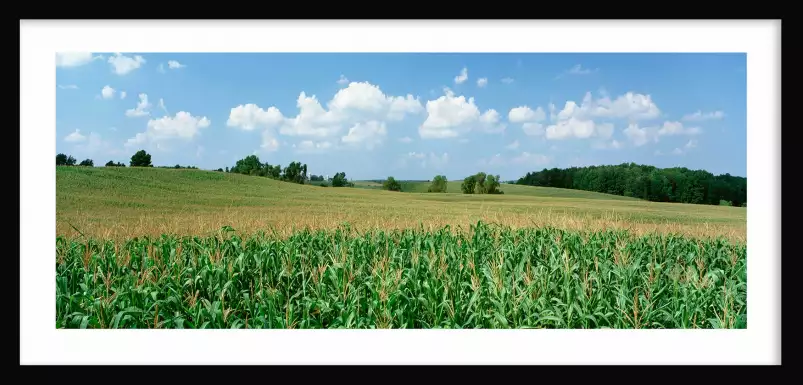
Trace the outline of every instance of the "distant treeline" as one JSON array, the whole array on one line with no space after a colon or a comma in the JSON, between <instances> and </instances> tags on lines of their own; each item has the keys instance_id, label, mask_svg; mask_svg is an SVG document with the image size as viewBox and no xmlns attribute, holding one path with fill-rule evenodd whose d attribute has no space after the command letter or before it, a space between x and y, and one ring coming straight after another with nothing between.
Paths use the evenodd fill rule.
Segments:
<instances>
[{"instance_id":1,"label":"distant treeline","mask_svg":"<svg viewBox=\"0 0 803 385\"><path fill-rule=\"evenodd\" d=\"M673 202L699 204L746 206L747 178L725 174L716 176L704 170L692 170L685 168L660 168L632 163L616 165L545 169L537 172L529 172L514 183L521 185L551 187L582 190L632 197L658 202ZM324 187L355 187L347 178L345 172L339 172L329 178L319 175L307 175L307 164L292 162L286 167L264 163L254 154L237 161L233 167L220 168L215 171L266 177L289 182L303 184L309 183ZM465 194L502 194L500 177L480 172L463 179L460 190ZM86 159L78 163L74 157L61 153L56 156L56 166L77 166L94 167L93 159ZM131 157L130 167L153 167L150 154L141 149ZM444 175L438 175L430 181L417 181L431 183L426 192L446 192L448 180ZM414 181L399 182L390 176L387 180L373 180L382 184L383 190L402 191L403 185ZM199 169L195 166L176 166L156 166L160 168L189 169ZM105 167L127 167L122 162L108 161Z\"/></svg>"},{"instance_id":2,"label":"distant treeline","mask_svg":"<svg viewBox=\"0 0 803 385\"><path fill-rule=\"evenodd\" d=\"M353 183L349 182L345 176L345 172L336 173L334 177L328 179L329 184L325 181L323 176L315 175L307 176L307 165L299 162L291 162L288 166L283 168L279 165L270 165L268 162L262 163L257 155L250 155L237 161L234 167L228 168L228 166L225 170L217 169L221 171L256 176L260 176L300 184L305 184L312 181L321 183L315 183L320 186L327 187L330 183L332 187L353 187Z\"/></svg>"},{"instance_id":3,"label":"distant treeline","mask_svg":"<svg viewBox=\"0 0 803 385\"><path fill-rule=\"evenodd\" d=\"M584 190L623 196L634 197L657 202L672 202L698 204L746 206L746 193L747 185L746 178L725 174L716 176L707 171L682 168L667 168L661 169L653 166L626 163L615 165L545 169L538 172L529 172L515 183L522 185L550 187Z\"/></svg>"},{"instance_id":4,"label":"distant treeline","mask_svg":"<svg viewBox=\"0 0 803 385\"><path fill-rule=\"evenodd\" d=\"M151 160L151 155L143 150L140 150L133 154L130 160L130 167L153 167ZM61 153L56 155L56 166L76 166L76 160L73 156ZM105 167L126 167L125 163L110 160L105 165ZM79 166L94 167L94 161L91 159L86 159L78 164ZM158 166L164 168L192 168L196 169L198 168L193 166L183 167L179 165L175 165L174 167L162 166Z\"/></svg>"}]
</instances>

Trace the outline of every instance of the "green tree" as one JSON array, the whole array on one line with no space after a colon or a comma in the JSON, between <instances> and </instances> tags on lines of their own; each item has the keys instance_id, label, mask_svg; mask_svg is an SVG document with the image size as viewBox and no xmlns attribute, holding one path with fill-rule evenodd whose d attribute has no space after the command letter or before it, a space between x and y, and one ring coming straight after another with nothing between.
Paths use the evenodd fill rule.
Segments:
<instances>
[{"instance_id":1,"label":"green tree","mask_svg":"<svg viewBox=\"0 0 803 385\"><path fill-rule=\"evenodd\" d=\"M461 185L461 189L464 194L474 194L476 185L476 179L474 175L466 177Z\"/></svg>"},{"instance_id":2,"label":"green tree","mask_svg":"<svg viewBox=\"0 0 803 385\"><path fill-rule=\"evenodd\" d=\"M269 175L271 178L278 179L280 178L282 171L282 169L280 165L274 165L269 171Z\"/></svg>"},{"instance_id":3,"label":"green tree","mask_svg":"<svg viewBox=\"0 0 803 385\"><path fill-rule=\"evenodd\" d=\"M488 175L485 181L484 188L485 186L485 193L490 194L503 194L503 191L500 190L500 175L493 176L495 175Z\"/></svg>"},{"instance_id":4,"label":"green tree","mask_svg":"<svg viewBox=\"0 0 803 385\"><path fill-rule=\"evenodd\" d=\"M474 189L474 193L479 194L485 194L486 192L486 188L485 183L487 175L483 172L480 172L476 174L475 173L474 177L476 181Z\"/></svg>"},{"instance_id":5,"label":"green tree","mask_svg":"<svg viewBox=\"0 0 803 385\"><path fill-rule=\"evenodd\" d=\"M238 173L248 175L253 175L258 174L260 169L262 168L262 164L259 159L257 155L250 155L246 157L237 161L235 166L230 169L230 172L234 173Z\"/></svg>"},{"instance_id":6,"label":"green tree","mask_svg":"<svg viewBox=\"0 0 803 385\"><path fill-rule=\"evenodd\" d=\"M302 164L299 162L291 162L284 170L282 177L283 180L290 182L302 184L306 181L306 172L307 168L306 164Z\"/></svg>"},{"instance_id":7,"label":"green tree","mask_svg":"<svg viewBox=\"0 0 803 385\"><path fill-rule=\"evenodd\" d=\"M735 206L740 206L746 199L746 178L732 176L728 174L716 176L704 170L692 170L682 167L660 169L653 166L625 163L618 165L592 166L587 167L562 169L547 169L537 172L529 172L517 181L517 184L549 187L568 188L641 198L652 201L718 205L722 201L729 201Z\"/></svg>"},{"instance_id":8,"label":"green tree","mask_svg":"<svg viewBox=\"0 0 803 385\"><path fill-rule=\"evenodd\" d=\"M448 182L446 177L442 175L436 175L433 179L428 189L428 192L440 192L445 193L447 190L447 184Z\"/></svg>"},{"instance_id":9,"label":"green tree","mask_svg":"<svg viewBox=\"0 0 803 385\"><path fill-rule=\"evenodd\" d=\"M62 166L67 165L67 155L62 153L58 153L56 157L56 165L58 166Z\"/></svg>"},{"instance_id":10,"label":"green tree","mask_svg":"<svg viewBox=\"0 0 803 385\"><path fill-rule=\"evenodd\" d=\"M345 172L339 172L335 174L335 175L332 179L332 187L345 187L347 183L346 176Z\"/></svg>"},{"instance_id":11,"label":"green tree","mask_svg":"<svg viewBox=\"0 0 803 385\"><path fill-rule=\"evenodd\" d=\"M130 166L133 167L153 167L151 160L151 155L144 150L139 150L131 157Z\"/></svg>"},{"instance_id":12,"label":"green tree","mask_svg":"<svg viewBox=\"0 0 803 385\"><path fill-rule=\"evenodd\" d=\"M394 177L390 176L384 181L383 185L383 189L391 191L401 191L401 187L400 182L396 181Z\"/></svg>"},{"instance_id":13,"label":"green tree","mask_svg":"<svg viewBox=\"0 0 803 385\"><path fill-rule=\"evenodd\" d=\"M86 160L81 161L79 165L79 166L94 167L93 160L89 159L84 159Z\"/></svg>"}]
</instances>

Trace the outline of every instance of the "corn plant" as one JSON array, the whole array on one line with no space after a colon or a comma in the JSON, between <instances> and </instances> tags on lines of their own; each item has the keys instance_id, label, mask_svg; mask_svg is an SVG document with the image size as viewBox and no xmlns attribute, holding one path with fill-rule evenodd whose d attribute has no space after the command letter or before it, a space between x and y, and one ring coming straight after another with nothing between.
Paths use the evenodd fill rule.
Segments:
<instances>
[{"instance_id":1,"label":"corn plant","mask_svg":"<svg viewBox=\"0 0 803 385\"><path fill-rule=\"evenodd\" d=\"M415 229L358 233L345 226L331 231L299 231L286 238L261 233L243 240L228 227L217 236L136 238L121 242L79 238L56 240L56 328L556 328L746 328L746 246L721 239L695 239L672 235L635 236L624 231L574 232L550 228L511 229L480 222L465 231Z\"/></svg>"}]
</instances>

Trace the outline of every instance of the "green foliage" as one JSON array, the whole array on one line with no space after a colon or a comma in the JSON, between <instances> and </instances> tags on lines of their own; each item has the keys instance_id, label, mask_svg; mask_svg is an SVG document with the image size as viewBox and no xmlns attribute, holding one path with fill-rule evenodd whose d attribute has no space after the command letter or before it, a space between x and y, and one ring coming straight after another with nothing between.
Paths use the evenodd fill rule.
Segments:
<instances>
[{"instance_id":1,"label":"green foliage","mask_svg":"<svg viewBox=\"0 0 803 385\"><path fill-rule=\"evenodd\" d=\"M250 155L246 157L237 161L235 166L231 168L231 172L243 174L248 175L254 175L254 173L259 173L263 168L263 166L259 159L259 157L255 155Z\"/></svg>"},{"instance_id":2,"label":"green foliage","mask_svg":"<svg viewBox=\"0 0 803 385\"><path fill-rule=\"evenodd\" d=\"M214 170L218 172L222 172L225 171L221 168L219 168L216 170Z\"/></svg>"},{"instance_id":3,"label":"green foliage","mask_svg":"<svg viewBox=\"0 0 803 385\"><path fill-rule=\"evenodd\" d=\"M130 164L131 167L153 167L151 160L151 155L144 150L139 150L131 157Z\"/></svg>"},{"instance_id":4,"label":"green foliage","mask_svg":"<svg viewBox=\"0 0 803 385\"><path fill-rule=\"evenodd\" d=\"M86 159L82 161L81 161L79 165L80 166L90 167L94 167L94 164L92 159Z\"/></svg>"},{"instance_id":5,"label":"green foliage","mask_svg":"<svg viewBox=\"0 0 803 385\"><path fill-rule=\"evenodd\" d=\"M442 175L436 175L433 179L428 189L428 192L438 192L445 193L447 190L447 185L448 181L446 177Z\"/></svg>"},{"instance_id":6,"label":"green foliage","mask_svg":"<svg viewBox=\"0 0 803 385\"><path fill-rule=\"evenodd\" d=\"M300 184L304 184L307 180L307 165L299 162L291 162L284 170L284 172L282 176L282 180Z\"/></svg>"},{"instance_id":7,"label":"green foliage","mask_svg":"<svg viewBox=\"0 0 803 385\"><path fill-rule=\"evenodd\" d=\"M237 173L246 175L267 177L278 180L282 180L294 183L304 184L308 181L307 172L307 165L299 162L292 162L284 169L278 165L270 165L268 162L262 163L257 155L250 155L237 161L235 166L231 168L226 168L227 172Z\"/></svg>"},{"instance_id":8,"label":"green foliage","mask_svg":"<svg viewBox=\"0 0 803 385\"><path fill-rule=\"evenodd\" d=\"M472 194L475 192L476 182L476 178L473 176L470 176L466 177L461 185L461 189L464 194Z\"/></svg>"},{"instance_id":9,"label":"green foliage","mask_svg":"<svg viewBox=\"0 0 803 385\"><path fill-rule=\"evenodd\" d=\"M465 178L461 186L461 189L464 194L501 194L505 193L500 189L500 179L499 175L489 175L483 172L480 172L476 174Z\"/></svg>"},{"instance_id":10,"label":"green foliage","mask_svg":"<svg viewBox=\"0 0 803 385\"><path fill-rule=\"evenodd\" d=\"M124 163L120 162L115 162L111 160L105 164L105 167L126 167Z\"/></svg>"},{"instance_id":11,"label":"green foliage","mask_svg":"<svg viewBox=\"0 0 803 385\"><path fill-rule=\"evenodd\" d=\"M310 181L317 182L323 182L324 180L324 176L322 175L314 175L314 174L309 177Z\"/></svg>"},{"instance_id":12,"label":"green foliage","mask_svg":"<svg viewBox=\"0 0 803 385\"><path fill-rule=\"evenodd\" d=\"M548 228L509 229L478 223L468 231L430 230L373 231L359 235L347 227L327 232L300 231L284 239L266 235L242 239L227 225L218 236L137 238L118 243L89 239L56 238L56 328L169 329L288 328L307 329L332 328L368 329L373 328L579 328L650 329L673 328L746 328L746 246L717 239L698 240L669 235L636 236L625 231L579 233Z\"/></svg>"},{"instance_id":13,"label":"green foliage","mask_svg":"<svg viewBox=\"0 0 803 385\"><path fill-rule=\"evenodd\" d=\"M339 172L335 174L335 176L331 179L331 183L332 187L354 187L354 184L350 182L346 179L346 175L345 172Z\"/></svg>"},{"instance_id":14,"label":"green foliage","mask_svg":"<svg viewBox=\"0 0 803 385\"><path fill-rule=\"evenodd\" d=\"M488 194L503 194L503 191L500 190L500 179L499 175L493 176L495 175L488 175L485 181L484 185L485 193Z\"/></svg>"},{"instance_id":15,"label":"green foliage","mask_svg":"<svg viewBox=\"0 0 803 385\"><path fill-rule=\"evenodd\" d=\"M391 176L390 175L383 183L383 188L384 190L395 191L401 191L401 184L397 181Z\"/></svg>"},{"instance_id":16,"label":"green foliage","mask_svg":"<svg viewBox=\"0 0 803 385\"><path fill-rule=\"evenodd\" d=\"M566 169L545 169L539 172L528 173L516 182L521 185L565 188L606 193L623 196L631 196L652 201L719 205L722 200L731 202L733 206L741 206L746 200L747 179L726 174L716 176L704 170L690 170L686 168L671 168L661 169L651 166L624 163L620 165L580 167L574 167Z\"/></svg>"},{"instance_id":17,"label":"green foliage","mask_svg":"<svg viewBox=\"0 0 803 385\"><path fill-rule=\"evenodd\" d=\"M732 202L724 200L720 200L719 205L722 206L733 206Z\"/></svg>"},{"instance_id":18,"label":"green foliage","mask_svg":"<svg viewBox=\"0 0 803 385\"><path fill-rule=\"evenodd\" d=\"M77 163L75 158L71 156L67 156L66 154L61 153L56 155L56 165L59 166L73 166Z\"/></svg>"}]
</instances>

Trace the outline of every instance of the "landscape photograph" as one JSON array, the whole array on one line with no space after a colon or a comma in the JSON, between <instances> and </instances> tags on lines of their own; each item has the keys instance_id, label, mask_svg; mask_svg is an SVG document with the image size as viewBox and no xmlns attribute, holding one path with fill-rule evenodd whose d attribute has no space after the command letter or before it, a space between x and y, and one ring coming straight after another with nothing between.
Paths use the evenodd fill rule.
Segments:
<instances>
[{"instance_id":1,"label":"landscape photograph","mask_svg":"<svg viewBox=\"0 0 803 385\"><path fill-rule=\"evenodd\" d=\"M734 53L233 53L64 52L56 54L56 192L55 329L747 329L747 191L746 54Z\"/></svg>"}]
</instances>

